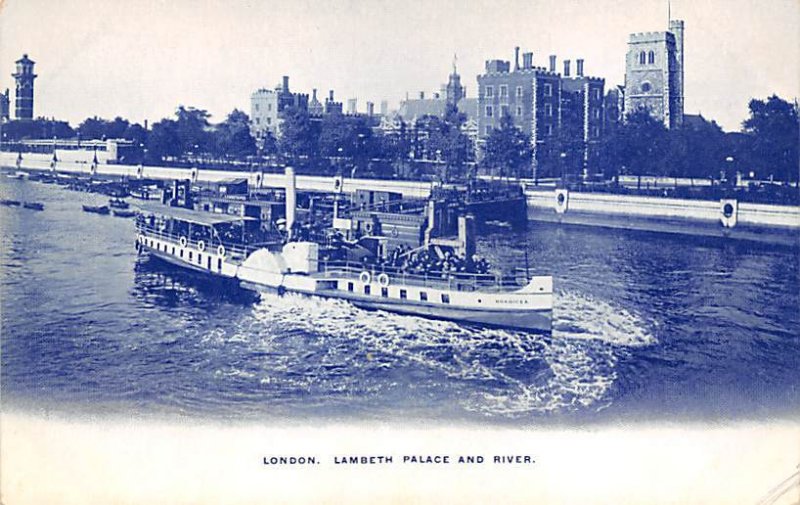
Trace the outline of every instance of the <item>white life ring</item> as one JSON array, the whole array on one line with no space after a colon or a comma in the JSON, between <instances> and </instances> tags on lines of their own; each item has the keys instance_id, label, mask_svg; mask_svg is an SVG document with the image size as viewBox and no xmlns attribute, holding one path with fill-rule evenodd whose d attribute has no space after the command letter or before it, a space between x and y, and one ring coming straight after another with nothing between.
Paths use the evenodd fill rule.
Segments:
<instances>
[{"instance_id":1,"label":"white life ring","mask_svg":"<svg viewBox=\"0 0 800 505\"><path fill-rule=\"evenodd\" d=\"M199 241L197 245L198 250L202 253L205 249L206 248L205 243L204 241Z\"/></svg>"},{"instance_id":2,"label":"white life ring","mask_svg":"<svg viewBox=\"0 0 800 505\"><path fill-rule=\"evenodd\" d=\"M226 254L226 250L224 246L223 245L219 245L217 248L217 255L224 257Z\"/></svg>"},{"instance_id":3,"label":"white life ring","mask_svg":"<svg viewBox=\"0 0 800 505\"><path fill-rule=\"evenodd\" d=\"M359 280L363 283L368 285L371 281L371 275L370 273L366 271L362 271L360 275L359 276Z\"/></svg>"},{"instance_id":4,"label":"white life ring","mask_svg":"<svg viewBox=\"0 0 800 505\"><path fill-rule=\"evenodd\" d=\"M180 242L181 247L186 247L188 242L186 237L180 237L179 244Z\"/></svg>"},{"instance_id":5,"label":"white life ring","mask_svg":"<svg viewBox=\"0 0 800 505\"><path fill-rule=\"evenodd\" d=\"M365 230L366 232L371 234L372 233L374 229L374 225L372 221L369 221L365 223Z\"/></svg>"},{"instance_id":6,"label":"white life ring","mask_svg":"<svg viewBox=\"0 0 800 505\"><path fill-rule=\"evenodd\" d=\"M393 226L391 233L392 237L398 237L399 234L398 229L396 226L394 228Z\"/></svg>"},{"instance_id":7,"label":"white life ring","mask_svg":"<svg viewBox=\"0 0 800 505\"><path fill-rule=\"evenodd\" d=\"M390 280L389 276L385 273L382 273L378 275L377 280L379 284L383 287L388 287L390 282Z\"/></svg>"}]
</instances>

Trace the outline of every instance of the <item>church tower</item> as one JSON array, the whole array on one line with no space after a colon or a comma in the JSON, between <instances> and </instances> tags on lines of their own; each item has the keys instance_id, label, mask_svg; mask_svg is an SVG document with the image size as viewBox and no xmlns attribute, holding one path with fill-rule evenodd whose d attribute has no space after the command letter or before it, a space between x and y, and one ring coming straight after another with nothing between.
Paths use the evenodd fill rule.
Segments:
<instances>
[{"instance_id":1,"label":"church tower","mask_svg":"<svg viewBox=\"0 0 800 505\"><path fill-rule=\"evenodd\" d=\"M16 81L15 110L15 118L19 120L29 120L33 119L34 100L34 79L38 76L32 72L35 62L29 59L27 54L24 54L22 58L16 61L16 73L12 74Z\"/></svg>"},{"instance_id":2,"label":"church tower","mask_svg":"<svg viewBox=\"0 0 800 505\"><path fill-rule=\"evenodd\" d=\"M448 83L446 87L446 99L448 105L455 106L465 95L465 88L461 85L460 76L457 71L456 63L456 59L454 56L453 67L453 71L449 77Z\"/></svg>"}]
</instances>

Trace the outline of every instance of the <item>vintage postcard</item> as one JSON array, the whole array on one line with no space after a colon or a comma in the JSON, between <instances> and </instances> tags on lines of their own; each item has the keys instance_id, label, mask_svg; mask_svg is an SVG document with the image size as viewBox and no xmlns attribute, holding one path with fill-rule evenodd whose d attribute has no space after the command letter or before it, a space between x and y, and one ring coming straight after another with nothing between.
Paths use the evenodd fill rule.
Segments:
<instances>
[{"instance_id":1,"label":"vintage postcard","mask_svg":"<svg viewBox=\"0 0 800 505\"><path fill-rule=\"evenodd\" d=\"M531 504L800 504L800 176L798 118L800 83L800 2L796 0L663 0L325 1L0 0L0 503L5 504L275 504L470 503Z\"/></svg>"}]
</instances>

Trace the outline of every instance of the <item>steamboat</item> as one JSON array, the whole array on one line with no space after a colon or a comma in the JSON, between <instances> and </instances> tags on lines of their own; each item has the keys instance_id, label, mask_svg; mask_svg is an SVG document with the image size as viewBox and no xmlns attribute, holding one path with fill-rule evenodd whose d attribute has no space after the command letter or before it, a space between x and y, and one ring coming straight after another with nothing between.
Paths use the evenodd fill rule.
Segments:
<instances>
[{"instance_id":1,"label":"steamboat","mask_svg":"<svg viewBox=\"0 0 800 505\"><path fill-rule=\"evenodd\" d=\"M276 210L273 204L254 205L259 211L235 213L224 212L212 202L203 210L174 205L181 193L188 194L188 188L174 187L170 206L149 201L138 205L136 248L177 266L232 280L243 288L257 292L290 293L345 300L361 308L481 325L545 332L550 332L553 306L553 285L551 276L529 276L526 269L503 275L493 273L487 263L475 255L472 216L457 216L458 237L437 237L433 231L438 209L431 201L422 214L396 214L394 226L374 220L358 221L365 214L376 214L368 210L353 213L348 217L341 217L334 201L332 224L323 229L298 226L296 219L296 195L293 170L287 168L287 185L284 198L285 215L278 219L263 219L264 209ZM397 223L422 223L419 243L399 244L403 230Z\"/></svg>"}]
</instances>

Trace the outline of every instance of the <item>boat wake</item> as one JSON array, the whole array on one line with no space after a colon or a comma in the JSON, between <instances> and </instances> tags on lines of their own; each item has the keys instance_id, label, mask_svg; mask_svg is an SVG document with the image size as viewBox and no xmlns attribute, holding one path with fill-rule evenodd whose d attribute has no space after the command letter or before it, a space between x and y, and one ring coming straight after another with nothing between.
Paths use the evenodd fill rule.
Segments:
<instances>
[{"instance_id":1,"label":"boat wake","mask_svg":"<svg viewBox=\"0 0 800 505\"><path fill-rule=\"evenodd\" d=\"M220 345L246 345L253 351L273 357L257 370L244 365L219 371L219 376L252 376L263 386L290 388L307 397L344 393L381 396L390 393L384 389L398 386L374 379L387 371L402 369L409 372L404 394L454 398L460 408L483 416L513 418L539 413L556 413L590 409L596 411L610 405L607 392L617 379L616 366L620 357L632 347L652 344L654 340L638 316L612 304L577 293L559 293L552 335L539 335L506 330L465 326L456 323L359 309L344 301L314 298L291 294L280 296L265 293L253 311L253 317L230 331L220 330L207 337Z\"/></svg>"}]
</instances>

